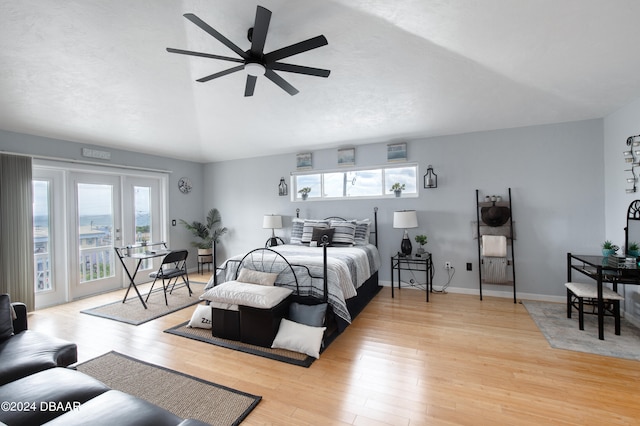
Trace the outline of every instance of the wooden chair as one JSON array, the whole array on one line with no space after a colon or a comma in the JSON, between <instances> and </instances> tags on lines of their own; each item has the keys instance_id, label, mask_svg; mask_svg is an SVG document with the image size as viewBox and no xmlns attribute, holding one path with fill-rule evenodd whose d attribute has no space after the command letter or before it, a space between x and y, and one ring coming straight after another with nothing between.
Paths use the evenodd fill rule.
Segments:
<instances>
[{"instance_id":1,"label":"wooden chair","mask_svg":"<svg viewBox=\"0 0 640 426\"><path fill-rule=\"evenodd\" d=\"M567 290L567 318L572 318L572 310L574 307L578 310L579 316L579 329L584 331L584 314L597 314L598 305L597 302L597 285L584 283L572 282L566 282L565 286ZM625 299L615 291L603 286L603 297L605 308L604 316L614 316L615 326L615 334L620 336L620 301ZM591 307L591 312L585 312L585 307Z\"/></svg>"},{"instance_id":2,"label":"wooden chair","mask_svg":"<svg viewBox=\"0 0 640 426\"><path fill-rule=\"evenodd\" d=\"M171 285L170 295L180 277L188 289L190 297L193 294L189 284L186 262L188 254L188 250L177 250L171 252L164 257L162 263L157 271L149 274L154 280L145 300L145 303L147 301L157 280L162 280L165 300L165 304L168 305L167 296L167 291ZM169 281L165 284L165 280Z\"/></svg>"}]
</instances>

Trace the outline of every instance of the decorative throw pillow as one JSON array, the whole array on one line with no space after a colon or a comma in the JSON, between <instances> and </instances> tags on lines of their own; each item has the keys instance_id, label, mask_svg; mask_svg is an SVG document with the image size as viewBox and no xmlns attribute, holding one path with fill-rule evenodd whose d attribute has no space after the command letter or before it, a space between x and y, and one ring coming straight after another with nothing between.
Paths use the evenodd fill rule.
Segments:
<instances>
[{"instance_id":1,"label":"decorative throw pillow","mask_svg":"<svg viewBox=\"0 0 640 426\"><path fill-rule=\"evenodd\" d=\"M322 228L326 229L330 227L329 225L329 221L325 220L315 220L305 219L304 222L303 232L301 240L302 244L309 244L312 239L313 232L314 228Z\"/></svg>"},{"instance_id":2,"label":"decorative throw pillow","mask_svg":"<svg viewBox=\"0 0 640 426\"><path fill-rule=\"evenodd\" d=\"M302 239L304 224L304 219L294 218L293 220L290 240L290 244L302 244L301 238Z\"/></svg>"},{"instance_id":3,"label":"decorative throw pillow","mask_svg":"<svg viewBox=\"0 0 640 426\"><path fill-rule=\"evenodd\" d=\"M328 244L331 245L332 243L333 237L335 230L334 228L314 228L311 240L311 243L316 242L319 246L322 241L323 236L327 236L328 240Z\"/></svg>"},{"instance_id":4,"label":"decorative throw pillow","mask_svg":"<svg viewBox=\"0 0 640 426\"><path fill-rule=\"evenodd\" d=\"M331 220L331 227L336 229L333 238L333 246L353 246L355 243L356 221L345 221Z\"/></svg>"},{"instance_id":5,"label":"decorative throw pillow","mask_svg":"<svg viewBox=\"0 0 640 426\"><path fill-rule=\"evenodd\" d=\"M253 270L246 268L242 268L238 276L237 281L248 283L271 286L273 286L278 276L278 273L271 273Z\"/></svg>"},{"instance_id":6,"label":"decorative throw pillow","mask_svg":"<svg viewBox=\"0 0 640 426\"><path fill-rule=\"evenodd\" d=\"M12 310L10 298L8 294L0 294L0 341L4 341L14 334L13 325Z\"/></svg>"},{"instance_id":7,"label":"decorative throw pillow","mask_svg":"<svg viewBox=\"0 0 640 426\"><path fill-rule=\"evenodd\" d=\"M370 240L370 226L371 222L370 219L366 219L362 220L356 220L355 241L355 245L364 245L369 244Z\"/></svg>"},{"instance_id":8,"label":"decorative throw pillow","mask_svg":"<svg viewBox=\"0 0 640 426\"><path fill-rule=\"evenodd\" d=\"M260 309L269 309L275 306L284 300L292 293L292 289L276 286L268 286L242 282L238 281L227 281L208 290L200 296L200 300L206 300L212 302L218 302L228 304L254 307Z\"/></svg>"},{"instance_id":9,"label":"decorative throw pillow","mask_svg":"<svg viewBox=\"0 0 640 426\"><path fill-rule=\"evenodd\" d=\"M314 327L320 327L324 325L327 307L327 303L323 303L315 305L306 305L295 302L290 304L289 313L289 319L294 322Z\"/></svg>"},{"instance_id":10,"label":"decorative throw pillow","mask_svg":"<svg viewBox=\"0 0 640 426\"><path fill-rule=\"evenodd\" d=\"M196 308L189 322L188 327L195 328L212 329L212 310L211 306L201 304L196 306Z\"/></svg>"},{"instance_id":11,"label":"decorative throw pillow","mask_svg":"<svg viewBox=\"0 0 640 426\"><path fill-rule=\"evenodd\" d=\"M312 327L294 322L283 318L281 321L278 332L272 344L271 348L278 348L306 354L317 359L320 355L319 352L326 327Z\"/></svg>"}]
</instances>

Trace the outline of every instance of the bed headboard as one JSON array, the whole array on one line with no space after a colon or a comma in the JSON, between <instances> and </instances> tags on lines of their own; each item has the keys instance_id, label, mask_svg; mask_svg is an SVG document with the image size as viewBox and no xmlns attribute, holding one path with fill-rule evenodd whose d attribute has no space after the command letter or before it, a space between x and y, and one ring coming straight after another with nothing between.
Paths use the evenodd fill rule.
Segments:
<instances>
[{"instance_id":1,"label":"bed headboard","mask_svg":"<svg viewBox=\"0 0 640 426\"><path fill-rule=\"evenodd\" d=\"M378 244L378 224L377 217L378 207L374 207L374 213L373 228L370 232L374 237L374 241L373 243L377 248ZM347 220L343 218L336 216L332 216L325 218L325 220ZM296 218L299 218L300 212L300 208L296 208Z\"/></svg>"}]
</instances>

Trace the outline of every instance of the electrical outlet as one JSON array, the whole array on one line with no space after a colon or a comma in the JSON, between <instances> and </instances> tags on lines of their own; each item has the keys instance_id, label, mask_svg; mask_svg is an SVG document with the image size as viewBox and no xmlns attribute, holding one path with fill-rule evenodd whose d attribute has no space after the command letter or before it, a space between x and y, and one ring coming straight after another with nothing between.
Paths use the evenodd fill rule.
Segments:
<instances>
[{"instance_id":1,"label":"electrical outlet","mask_svg":"<svg viewBox=\"0 0 640 426\"><path fill-rule=\"evenodd\" d=\"M447 270L451 269L452 266L450 261L446 261L448 262L445 262L445 264L444 268Z\"/></svg>"},{"instance_id":2,"label":"electrical outlet","mask_svg":"<svg viewBox=\"0 0 640 426\"><path fill-rule=\"evenodd\" d=\"M468 262L466 265L467 272L468 271L472 271L472 263Z\"/></svg>"}]
</instances>

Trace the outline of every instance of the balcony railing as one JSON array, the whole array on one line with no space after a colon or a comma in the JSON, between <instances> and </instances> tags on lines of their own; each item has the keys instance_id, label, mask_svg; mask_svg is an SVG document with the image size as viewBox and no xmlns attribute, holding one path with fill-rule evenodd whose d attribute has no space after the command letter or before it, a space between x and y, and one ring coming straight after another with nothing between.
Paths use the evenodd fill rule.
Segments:
<instances>
[{"instance_id":1,"label":"balcony railing","mask_svg":"<svg viewBox=\"0 0 640 426\"><path fill-rule=\"evenodd\" d=\"M103 247L81 248L80 251L80 260L79 264L80 270L80 282L83 283L113 276L115 271L115 256L113 253L113 248L110 246L101 246Z\"/></svg>"}]
</instances>

